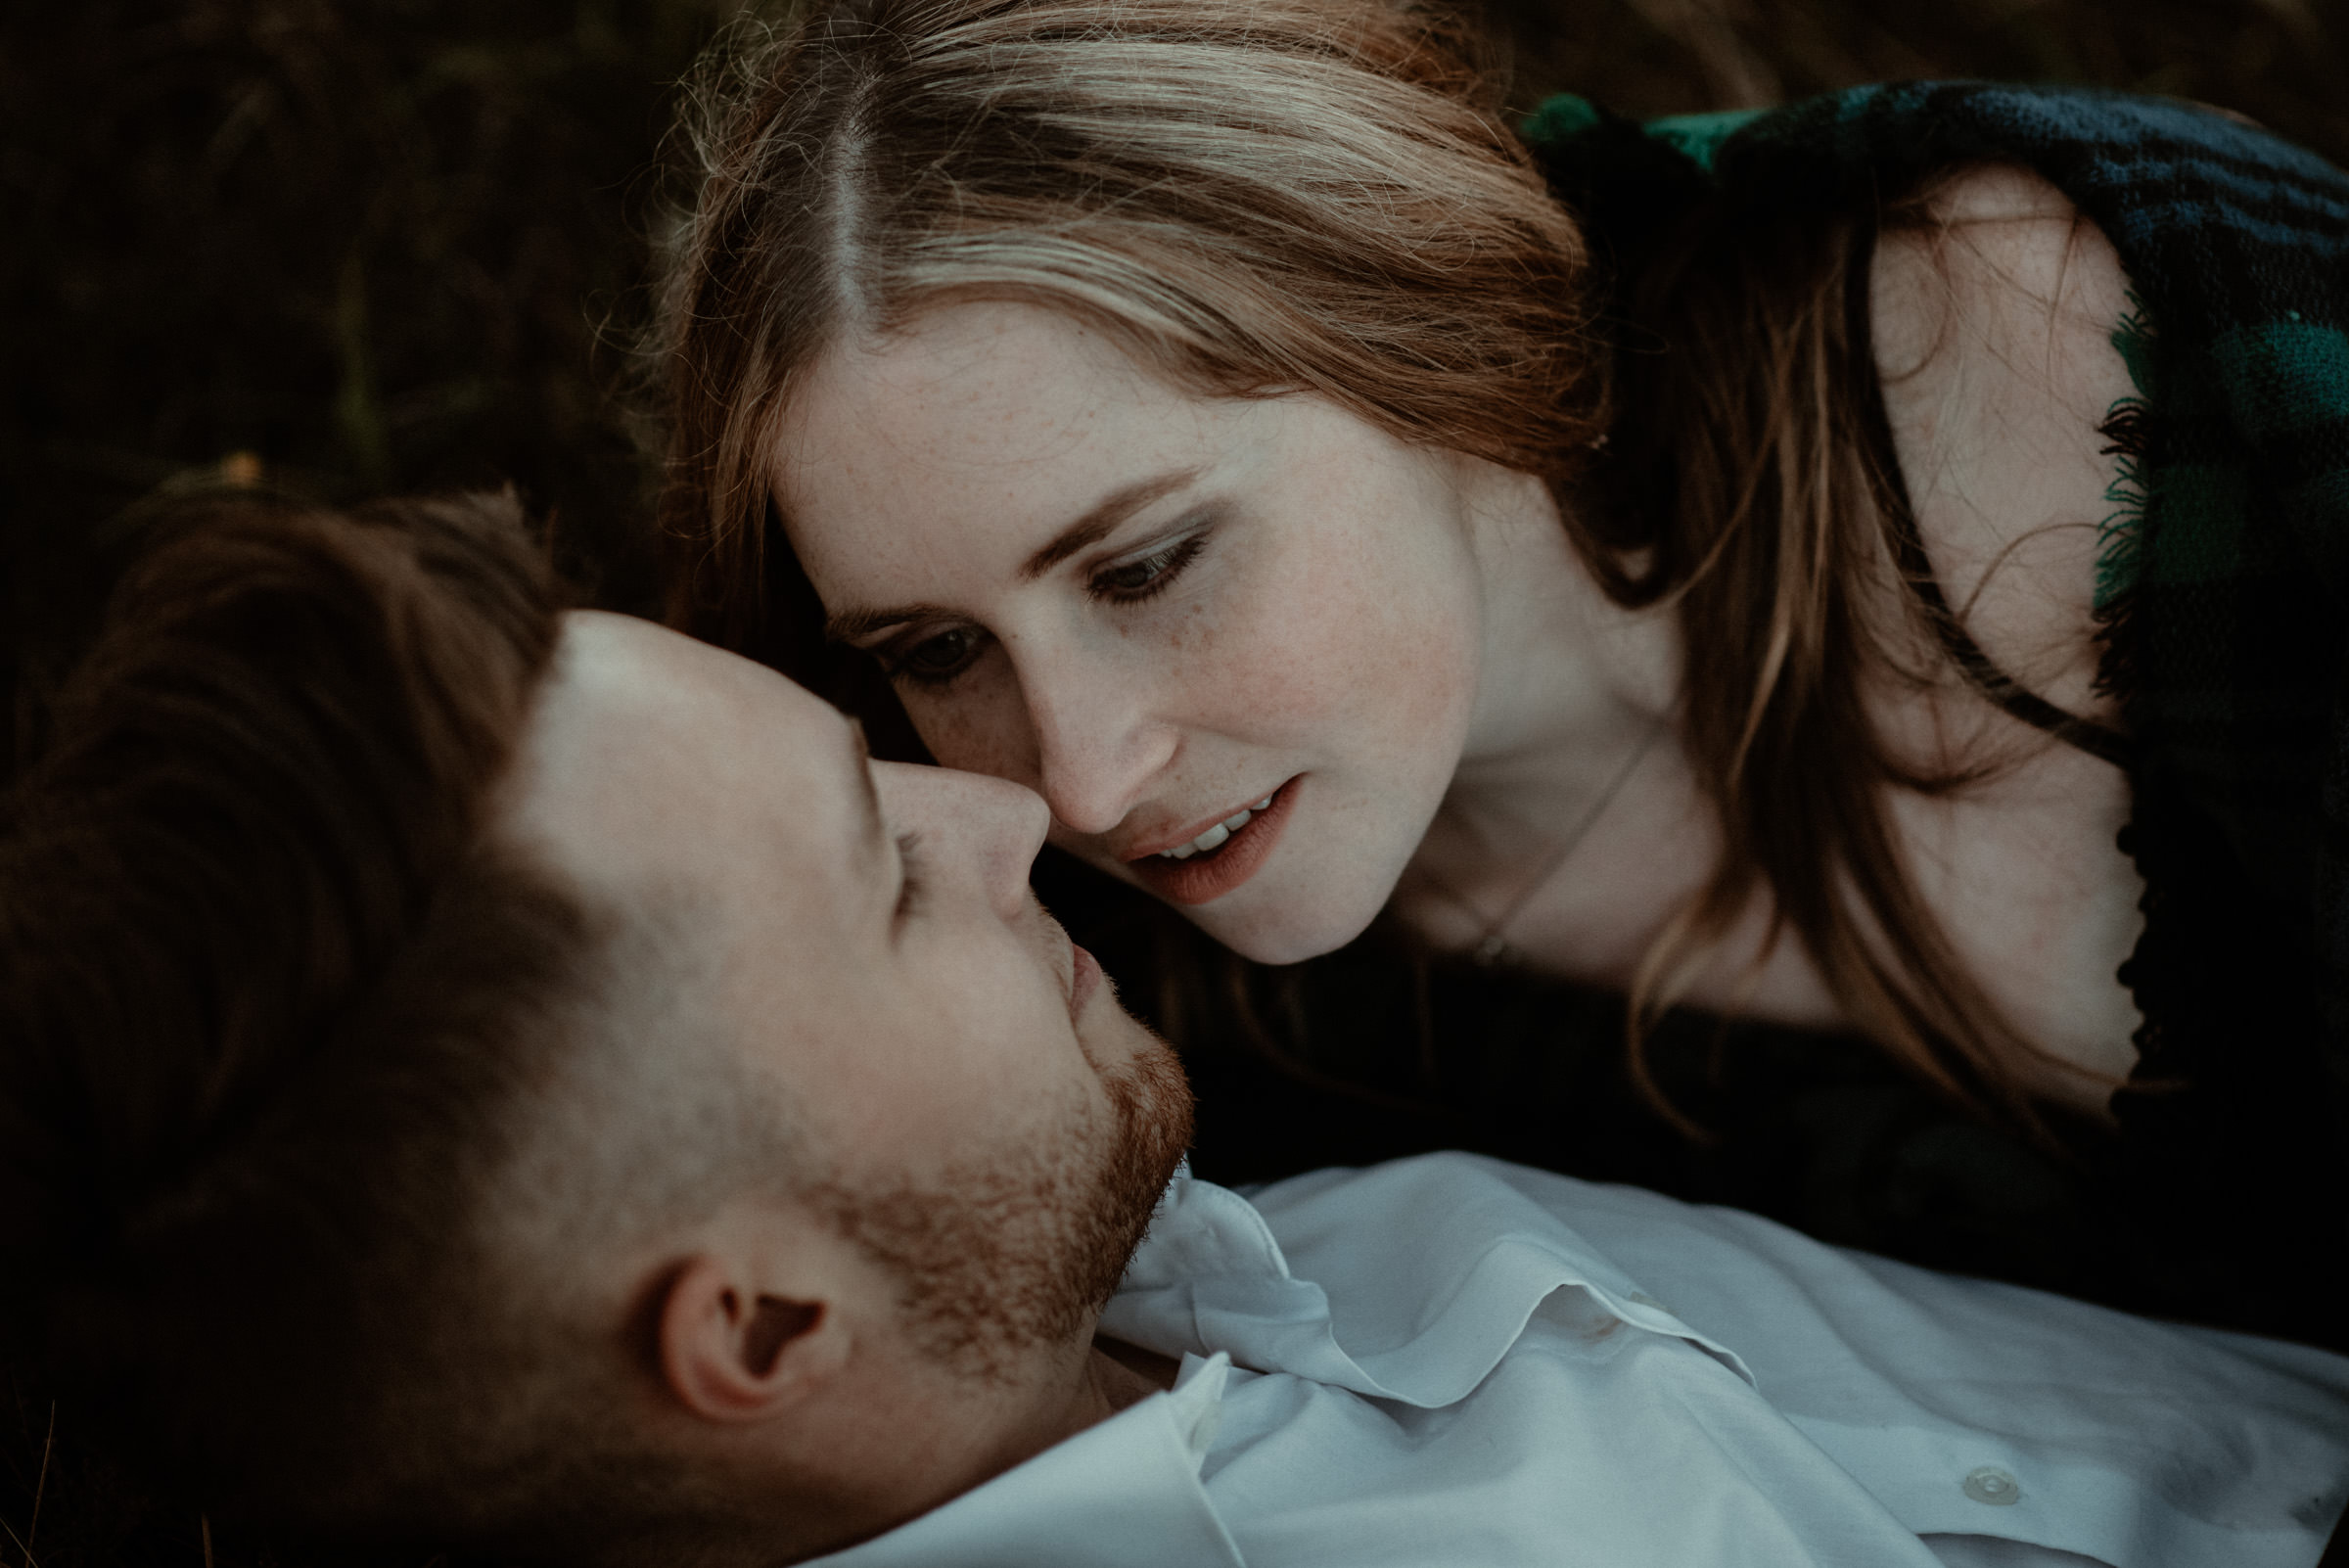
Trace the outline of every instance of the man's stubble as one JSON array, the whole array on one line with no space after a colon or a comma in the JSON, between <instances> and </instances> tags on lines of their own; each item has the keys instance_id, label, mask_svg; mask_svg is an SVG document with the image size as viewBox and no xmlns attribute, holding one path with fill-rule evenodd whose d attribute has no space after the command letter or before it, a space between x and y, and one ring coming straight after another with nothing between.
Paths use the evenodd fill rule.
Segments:
<instances>
[{"instance_id":1,"label":"man's stubble","mask_svg":"<svg viewBox=\"0 0 2349 1568\"><path fill-rule=\"evenodd\" d=\"M923 1351L968 1376L990 1380L1005 1376L1016 1352L1036 1344L1069 1340L1086 1331L1115 1289L1191 1138L1192 1093L1173 1051L1154 1038L1118 1068L1100 1076L1113 1112L1105 1123L1074 1097L1057 1135L1006 1142L985 1158L919 1181L860 1184L828 1179L807 1194L840 1231L896 1275L907 1329Z\"/></svg>"}]
</instances>

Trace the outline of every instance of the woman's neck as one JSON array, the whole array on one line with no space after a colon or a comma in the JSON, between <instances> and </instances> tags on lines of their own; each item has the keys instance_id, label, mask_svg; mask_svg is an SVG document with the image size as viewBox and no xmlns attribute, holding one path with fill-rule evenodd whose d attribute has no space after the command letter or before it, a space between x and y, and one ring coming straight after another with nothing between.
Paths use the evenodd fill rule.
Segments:
<instances>
[{"instance_id":1,"label":"woman's neck","mask_svg":"<svg viewBox=\"0 0 2349 1568\"><path fill-rule=\"evenodd\" d=\"M1650 937L1702 882L1718 852L1718 834L1677 740L1677 697L1681 666L1678 622L1669 609L1628 611L1611 600L1576 552L1545 484L1511 474L1495 483L1474 513L1484 610L1483 665L1469 737L1451 788L1396 894L1392 906L1405 925L1441 949L1513 955L1538 968L1599 984L1624 985Z\"/></svg>"},{"instance_id":2,"label":"woman's neck","mask_svg":"<svg viewBox=\"0 0 2349 1568\"><path fill-rule=\"evenodd\" d=\"M1477 507L1475 544L1483 590L1485 636L1476 709L1446 810L1554 826L1615 778L1624 762L1674 717L1681 668L1679 626L1668 609L1626 610L1611 600L1572 544L1548 486L1530 476L1510 474L1492 481L1490 497Z\"/></svg>"}]
</instances>

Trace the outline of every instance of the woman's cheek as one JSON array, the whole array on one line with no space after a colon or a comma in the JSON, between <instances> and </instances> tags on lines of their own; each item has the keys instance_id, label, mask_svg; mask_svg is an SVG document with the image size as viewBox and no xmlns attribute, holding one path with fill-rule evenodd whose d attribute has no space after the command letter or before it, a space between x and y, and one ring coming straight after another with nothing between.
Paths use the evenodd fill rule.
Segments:
<instances>
[{"instance_id":1,"label":"woman's cheek","mask_svg":"<svg viewBox=\"0 0 2349 1568\"><path fill-rule=\"evenodd\" d=\"M1383 540L1392 553L1333 547L1299 572L1278 574L1266 594L1287 628L1276 657L1249 661L1264 679L1251 682L1250 701L1261 711L1326 725L1337 722L1414 745L1437 740L1451 727L1464 727L1475 685L1477 607L1469 572L1446 550L1412 551L1405 540Z\"/></svg>"},{"instance_id":2,"label":"woman's cheek","mask_svg":"<svg viewBox=\"0 0 2349 1568\"><path fill-rule=\"evenodd\" d=\"M974 670L952 686L944 689L900 688L900 699L913 725L935 761L944 766L1036 787L1038 770L1035 744L1015 688L984 670Z\"/></svg>"}]
</instances>

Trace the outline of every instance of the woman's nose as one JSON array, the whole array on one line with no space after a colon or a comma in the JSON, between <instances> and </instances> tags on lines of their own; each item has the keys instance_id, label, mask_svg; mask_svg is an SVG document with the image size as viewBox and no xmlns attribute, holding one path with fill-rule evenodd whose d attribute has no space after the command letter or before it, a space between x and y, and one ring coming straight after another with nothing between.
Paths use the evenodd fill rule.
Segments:
<instances>
[{"instance_id":1,"label":"woman's nose","mask_svg":"<svg viewBox=\"0 0 2349 1568\"><path fill-rule=\"evenodd\" d=\"M1105 834L1114 829L1145 795L1149 784L1173 760L1179 741L1175 728L1150 715L1145 693L1132 688L1116 669L1091 667L1022 672L1022 683L1037 748L1037 786L1053 816L1067 830L1085 835Z\"/></svg>"}]
</instances>

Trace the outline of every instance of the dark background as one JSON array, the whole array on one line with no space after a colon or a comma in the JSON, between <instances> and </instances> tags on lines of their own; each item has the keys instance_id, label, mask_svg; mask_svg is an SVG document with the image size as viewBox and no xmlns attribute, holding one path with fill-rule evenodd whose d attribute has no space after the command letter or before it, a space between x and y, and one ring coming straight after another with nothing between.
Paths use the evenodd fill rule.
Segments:
<instances>
[{"instance_id":1,"label":"dark background","mask_svg":"<svg viewBox=\"0 0 2349 1568\"><path fill-rule=\"evenodd\" d=\"M664 187L656 172L672 84L737 5L730 0L10 0L0 30L0 491L19 562L176 474L250 451L281 478L332 497L509 481L558 521L577 562L619 562L603 578L622 601L642 593L633 551L644 475L620 391L629 336L642 319L647 233ZM2235 109L2339 161L2349 157L2348 7L2320 0L1492 0L1519 107L1566 86L1635 115L1751 105L1865 80L1939 73L2091 82L2185 95Z\"/></svg>"},{"instance_id":2,"label":"dark background","mask_svg":"<svg viewBox=\"0 0 2349 1568\"><path fill-rule=\"evenodd\" d=\"M566 560L621 608L647 603L646 467L629 401L627 345L643 319L647 254L665 192L661 149L674 81L737 7L726 0L10 0L0 31L0 596L12 693L62 605L57 573L94 524L153 487L258 463L275 481L329 498L511 482L554 528ZM1569 87L1634 115L1755 105L1864 80L1937 74L2086 82L2186 96L2232 109L2349 163L2349 6L2325 0L1496 0L1489 12L1517 107ZM1883 1186L1782 1152L1808 1118L1916 1117L1899 1089L1854 1060L1809 1070L1816 1093L1760 1110L1758 1130L1688 1153L1597 1109L1584 1126L1511 1129L1488 1115L1478 1143L1538 1158L1569 1137L1593 1150L1592 1174L1640 1178L1688 1195L1739 1197L1838 1238L2064 1286L2069 1244L2060 1225L2013 1224L2039 1238L2032 1256L1975 1257L1962 1233L1894 1236L1853 1197ZM197 1519L152 1509L74 1448L69 1411L50 1451L48 1404L0 1380L0 1568L246 1560L235 1542L207 1543ZM1453 1140L1461 1113L1430 1110L1407 1094L1357 1094L1354 1132L1295 1144L1302 1163ZM1994 1180L2010 1218L2029 1216L2064 1178L1954 1121L1906 1141ZM1294 1104L1201 1061L1206 1112L1225 1127L1291 1116ZM1517 1103L1529 1057L1473 1061L1487 1103ZM1591 1004L1532 990L1499 1002L1557 1030ZM1293 1038L1287 1093L1318 1094L1308 1042ZM1717 1038L1687 1037L1664 1065L1717 1055ZM1786 1043L1762 1038L1743 1058L1764 1073ZM1722 1079L1681 1074L1725 1117ZM1417 993L1422 1015L1445 1004L1441 976Z\"/></svg>"}]
</instances>

